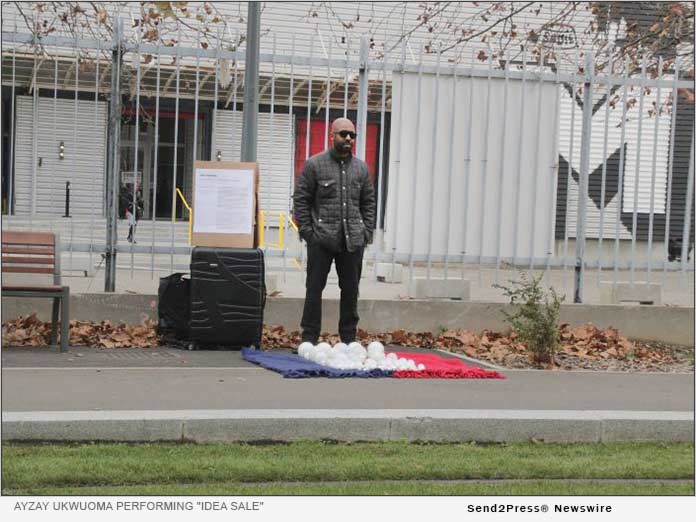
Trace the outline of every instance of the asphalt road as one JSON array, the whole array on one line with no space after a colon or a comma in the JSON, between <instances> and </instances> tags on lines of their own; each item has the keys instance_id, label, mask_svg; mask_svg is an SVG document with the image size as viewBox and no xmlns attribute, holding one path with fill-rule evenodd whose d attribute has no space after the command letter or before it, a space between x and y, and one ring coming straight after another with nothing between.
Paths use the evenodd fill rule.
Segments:
<instances>
[{"instance_id":1,"label":"asphalt road","mask_svg":"<svg viewBox=\"0 0 696 522\"><path fill-rule=\"evenodd\" d=\"M4 412L55 411L162 410L357 409L408 409L553 410L694 411L694 374L637 374L598 372L528 371L503 370L506 380L382 379L287 379L245 361L235 351L205 351L191 352L172 349L133 349L103 350L73 348L66 354L28 349L11 349L2 351L2 408Z\"/></svg>"}]
</instances>

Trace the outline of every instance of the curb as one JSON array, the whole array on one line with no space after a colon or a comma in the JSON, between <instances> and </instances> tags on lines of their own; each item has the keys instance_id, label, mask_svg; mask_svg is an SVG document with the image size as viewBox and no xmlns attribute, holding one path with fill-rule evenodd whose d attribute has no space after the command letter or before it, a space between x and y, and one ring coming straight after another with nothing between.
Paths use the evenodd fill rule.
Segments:
<instances>
[{"instance_id":1,"label":"curb","mask_svg":"<svg viewBox=\"0 0 696 522\"><path fill-rule=\"evenodd\" d=\"M219 442L317 440L357 441L514 442L534 440L549 442L618 442L641 441L685 442L694 440L694 412L678 412L526 410L287 410L221 410L6 412L2 414L2 441L98 441L142 442L149 441L200 442Z\"/></svg>"}]
</instances>

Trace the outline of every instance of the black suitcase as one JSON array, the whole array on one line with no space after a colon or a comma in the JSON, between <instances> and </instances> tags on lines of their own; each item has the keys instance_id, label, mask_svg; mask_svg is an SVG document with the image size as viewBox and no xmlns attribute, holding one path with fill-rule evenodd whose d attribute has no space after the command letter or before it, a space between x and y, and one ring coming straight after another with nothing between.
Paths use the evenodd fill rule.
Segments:
<instances>
[{"instance_id":1,"label":"black suitcase","mask_svg":"<svg viewBox=\"0 0 696 522\"><path fill-rule=\"evenodd\" d=\"M191 265L191 299L190 338L194 345L211 344L235 348L253 346L260 348L263 323L263 313L266 299L264 255L260 249L246 249L195 247L192 252Z\"/></svg>"},{"instance_id":2,"label":"black suitcase","mask_svg":"<svg viewBox=\"0 0 696 522\"><path fill-rule=\"evenodd\" d=\"M175 273L165 277L160 278L158 293L158 324L157 328L160 335L173 335L176 339L183 340L188 340L189 336L190 306L190 278L184 278L184 274L180 273Z\"/></svg>"}]
</instances>

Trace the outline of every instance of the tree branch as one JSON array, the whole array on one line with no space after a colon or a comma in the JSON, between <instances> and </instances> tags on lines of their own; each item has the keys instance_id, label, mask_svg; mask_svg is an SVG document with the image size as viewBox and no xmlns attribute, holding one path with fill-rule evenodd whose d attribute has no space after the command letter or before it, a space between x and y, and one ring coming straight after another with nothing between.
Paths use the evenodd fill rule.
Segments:
<instances>
[{"instance_id":1,"label":"tree branch","mask_svg":"<svg viewBox=\"0 0 696 522\"><path fill-rule=\"evenodd\" d=\"M442 53L447 51L453 48L458 44L470 41L473 39L486 33L496 26L512 17L517 14L525 10L531 6L535 4L535 2L528 2L518 9L512 12L508 15L504 17L497 20L497 21L486 28L475 33L467 37L459 37L455 43L445 48L440 51Z\"/></svg>"}]
</instances>

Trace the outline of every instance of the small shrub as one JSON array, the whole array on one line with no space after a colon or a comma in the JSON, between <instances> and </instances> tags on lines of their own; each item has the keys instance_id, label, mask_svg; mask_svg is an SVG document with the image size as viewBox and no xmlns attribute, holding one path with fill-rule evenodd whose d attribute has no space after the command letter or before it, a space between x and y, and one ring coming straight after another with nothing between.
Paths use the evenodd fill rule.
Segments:
<instances>
[{"instance_id":1,"label":"small shrub","mask_svg":"<svg viewBox=\"0 0 696 522\"><path fill-rule=\"evenodd\" d=\"M510 281L510 286L494 285L494 287L502 289L505 296L510 297L510 304L518 306L513 313L503 312L507 321L517 333L521 342L525 344L532 356L534 363L552 363L559 343L559 331L558 320L561 304L566 296L559 297L552 286L547 292L540 286L543 275L529 280L523 272L519 281Z\"/></svg>"}]
</instances>

